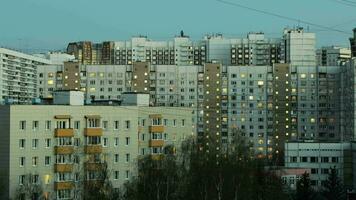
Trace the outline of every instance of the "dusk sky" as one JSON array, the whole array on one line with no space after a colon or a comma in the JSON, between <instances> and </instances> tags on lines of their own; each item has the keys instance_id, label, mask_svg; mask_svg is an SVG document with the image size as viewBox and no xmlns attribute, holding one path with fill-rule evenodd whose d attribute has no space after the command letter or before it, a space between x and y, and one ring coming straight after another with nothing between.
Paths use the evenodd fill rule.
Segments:
<instances>
[{"instance_id":1,"label":"dusk sky","mask_svg":"<svg viewBox=\"0 0 356 200\"><path fill-rule=\"evenodd\" d=\"M249 31L261 31L270 37L280 37L284 27L290 27L297 26L298 22L288 20L221 3L215 0L181 0L177 1L169 0L1 0L0 15L0 46L39 51L60 49L64 49L69 41L90 40L94 41L115 40L126 40L132 36L145 35L155 40L169 40L182 30L194 39L199 39L208 33L221 33L228 37L245 37ZM318 27L309 26L310 31L317 32L317 46L334 45L349 46L348 39L351 35L352 29L356 27L356 1L326 0L226 0L244 5L249 7L266 11L337 29L349 33L349 34L326 30L322 30ZM298 24L307 28L306 24L300 23Z\"/></svg>"}]
</instances>

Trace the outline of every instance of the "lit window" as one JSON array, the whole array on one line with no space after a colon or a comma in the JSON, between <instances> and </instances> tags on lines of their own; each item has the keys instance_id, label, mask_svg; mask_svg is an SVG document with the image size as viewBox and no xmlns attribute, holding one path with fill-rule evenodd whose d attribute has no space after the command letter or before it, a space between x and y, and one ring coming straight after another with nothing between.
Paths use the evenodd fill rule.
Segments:
<instances>
[{"instance_id":1,"label":"lit window","mask_svg":"<svg viewBox=\"0 0 356 200\"><path fill-rule=\"evenodd\" d=\"M260 86L264 85L264 82L262 81L258 81L258 85Z\"/></svg>"},{"instance_id":2,"label":"lit window","mask_svg":"<svg viewBox=\"0 0 356 200\"><path fill-rule=\"evenodd\" d=\"M306 78L306 74L301 74L300 77L302 78Z\"/></svg>"},{"instance_id":3,"label":"lit window","mask_svg":"<svg viewBox=\"0 0 356 200\"><path fill-rule=\"evenodd\" d=\"M48 85L53 85L54 81L52 80L48 80Z\"/></svg>"}]
</instances>

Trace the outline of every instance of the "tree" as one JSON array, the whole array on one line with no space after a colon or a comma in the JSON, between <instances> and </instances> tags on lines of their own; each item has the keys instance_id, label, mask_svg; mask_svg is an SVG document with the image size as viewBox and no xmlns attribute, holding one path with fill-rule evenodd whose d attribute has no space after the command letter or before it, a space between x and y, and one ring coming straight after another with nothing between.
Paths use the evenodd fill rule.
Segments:
<instances>
[{"instance_id":1,"label":"tree","mask_svg":"<svg viewBox=\"0 0 356 200\"><path fill-rule=\"evenodd\" d=\"M104 200L116 200L121 198L120 195L120 191L114 188L113 187L111 182L109 178L110 177L110 173L106 162L102 162L104 163L89 163L93 165L88 169L85 170L86 173L92 173L94 180L86 178L89 177L85 175L83 186L83 188L81 196L82 196L84 200L95 200L99 199Z\"/></svg>"},{"instance_id":2,"label":"tree","mask_svg":"<svg viewBox=\"0 0 356 200\"><path fill-rule=\"evenodd\" d=\"M315 196L315 192L312 187L311 184L310 177L309 179L309 175L306 171L302 176L300 180L297 181L296 196L296 200L312 200Z\"/></svg>"},{"instance_id":3,"label":"tree","mask_svg":"<svg viewBox=\"0 0 356 200\"><path fill-rule=\"evenodd\" d=\"M327 200L345 200L346 198L345 188L344 187L341 180L338 176L337 174L337 170L334 166L334 168L331 168L330 171L328 178L324 186L323 195Z\"/></svg>"},{"instance_id":4,"label":"tree","mask_svg":"<svg viewBox=\"0 0 356 200\"><path fill-rule=\"evenodd\" d=\"M179 199L177 189L179 186L180 181L178 178L178 171L179 171L175 155L173 154L172 147L166 147L165 151L168 153L164 156L154 157L150 155L144 157L138 160L138 175L129 183L125 185L126 191L125 198L132 200L143 200L147 199L164 200L172 200Z\"/></svg>"},{"instance_id":5,"label":"tree","mask_svg":"<svg viewBox=\"0 0 356 200\"><path fill-rule=\"evenodd\" d=\"M17 200L31 199L32 200L40 200L44 199L43 192L43 188L38 175L30 174L26 174L28 175L24 175L22 179L22 184L18 186L18 187L16 190L16 194L14 199Z\"/></svg>"}]
</instances>

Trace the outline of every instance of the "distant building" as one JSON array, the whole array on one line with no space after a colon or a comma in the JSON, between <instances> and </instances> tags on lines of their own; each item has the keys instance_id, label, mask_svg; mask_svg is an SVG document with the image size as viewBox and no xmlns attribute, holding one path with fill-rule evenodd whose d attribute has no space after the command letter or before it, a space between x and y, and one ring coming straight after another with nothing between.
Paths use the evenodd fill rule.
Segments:
<instances>
[{"instance_id":1,"label":"distant building","mask_svg":"<svg viewBox=\"0 0 356 200\"><path fill-rule=\"evenodd\" d=\"M315 33L311 33L307 32L302 28L297 28L295 29L285 29L284 32L283 39L285 43L284 48L283 54L285 58L286 63L290 63L292 67L293 66L315 66L316 64L315 46L316 42L315 37Z\"/></svg>"},{"instance_id":2,"label":"distant building","mask_svg":"<svg viewBox=\"0 0 356 200\"><path fill-rule=\"evenodd\" d=\"M347 48L338 47L332 46L328 47L324 47L316 51L317 59L317 65L322 66L343 66L350 60L351 56L351 50Z\"/></svg>"},{"instance_id":3,"label":"distant building","mask_svg":"<svg viewBox=\"0 0 356 200\"><path fill-rule=\"evenodd\" d=\"M356 57L356 28L353 29L353 34L354 34L353 38L350 38L350 43L351 47L352 57Z\"/></svg>"},{"instance_id":4,"label":"distant building","mask_svg":"<svg viewBox=\"0 0 356 200\"><path fill-rule=\"evenodd\" d=\"M33 56L8 49L0 48L0 75L1 79L0 84L0 104L9 103L16 103L18 104L31 103L33 99L37 97L37 70L38 66L51 64L49 60L48 60Z\"/></svg>"}]
</instances>

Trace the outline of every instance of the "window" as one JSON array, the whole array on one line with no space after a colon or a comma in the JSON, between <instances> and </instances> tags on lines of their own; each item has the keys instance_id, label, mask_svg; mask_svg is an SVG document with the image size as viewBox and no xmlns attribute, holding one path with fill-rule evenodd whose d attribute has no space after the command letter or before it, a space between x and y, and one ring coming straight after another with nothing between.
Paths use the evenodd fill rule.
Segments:
<instances>
[{"instance_id":1,"label":"window","mask_svg":"<svg viewBox=\"0 0 356 200\"><path fill-rule=\"evenodd\" d=\"M51 139L45 139L45 147L47 148L51 147Z\"/></svg>"},{"instance_id":2,"label":"window","mask_svg":"<svg viewBox=\"0 0 356 200\"><path fill-rule=\"evenodd\" d=\"M80 128L80 121L75 121L74 124L74 129L79 130Z\"/></svg>"},{"instance_id":3,"label":"window","mask_svg":"<svg viewBox=\"0 0 356 200\"><path fill-rule=\"evenodd\" d=\"M332 157L332 162L334 163L338 163L338 157Z\"/></svg>"},{"instance_id":4,"label":"window","mask_svg":"<svg viewBox=\"0 0 356 200\"><path fill-rule=\"evenodd\" d=\"M145 133L141 134L141 140L144 141L145 139L145 134L143 134Z\"/></svg>"},{"instance_id":5,"label":"window","mask_svg":"<svg viewBox=\"0 0 356 200\"><path fill-rule=\"evenodd\" d=\"M330 162L329 161L329 157L321 157L321 162L326 163Z\"/></svg>"},{"instance_id":6,"label":"window","mask_svg":"<svg viewBox=\"0 0 356 200\"><path fill-rule=\"evenodd\" d=\"M142 119L142 126L145 126L145 119Z\"/></svg>"},{"instance_id":7,"label":"window","mask_svg":"<svg viewBox=\"0 0 356 200\"><path fill-rule=\"evenodd\" d=\"M115 171L114 174L114 180L118 180L119 178L119 171Z\"/></svg>"},{"instance_id":8,"label":"window","mask_svg":"<svg viewBox=\"0 0 356 200\"><path fill-rule=\"evenodd\" d=\"M103 138L103 146L106 147L107 147L108 143L108 138Z\"/></svg>"},{"instance_id":9,"label":"window","mask_svg":"<svg viewBox=\"0 0 356 200\"><path fill-rule=\"evenodd\" d=\"M164 119L164 126L167 126L168 124L168 119Z\"/></svg>"},{"instance_id":10,"label":"window","mask_svg":"<svg viewBox=\"0 0 356 200\"><path fill-rule=\"evenodd\" d=\"M175 128L176 124L176 119L173 119L173 125Z\"/></svg>"},{"instance_id":11,"label":"window","mask_svg":"<svg viewBox=\"0 0 356 200\"><path fill-rule=\"evenodd\" d=\"M130 143L130 137L126 137L126 145L129 145Z\"/></svg>"},{"instance_id":12,"label":"window","mask_svg":"<svg viewBox=\"0 0 356 200\"><path fill-rule=\"evenodd\" d=\"M80 138L74 138L74 145L78 147L79 145L80 147Z\"/></svg>"},{"instance_id":13,"label":"window","mask_svg":"<svg viewBox=\"0 0 356 200\"><path fill-rule=\"evenodd\" d=\"M87 123L87 127L90 128L96 128L100 127L100 119L96 118L88 118Z\"/></svg>"},{"instance_id":14,"label":"window","mask_svg":"<svg viewBox=\"0 0 356 200\"><path fill-rule=\"evenodd\" d=\"M20 163L20 167L22 167L26 164L25 163L26 158L24 157L20 157L20 161L19 159Z\"/></svg>"},{"instance_id":15,"label":"window","mask_svg":"<svg viewBox=\"0 0 356 200\"><path fill-rule=\"evenodd\" d=\"M67 120L60 120L56 122L56 128L61 129L66 129L67 128L69 123L68 122Z\"/></svg>"},{"instance_id":16,"label":"window","mask_svg":"<svg viewBox=\"0 0 356 200\"><path fill-rule=\"evenodd\" d=\"M316 168L312 168L311 170L311 174L318 174L318 169Z\"/></svg>"},{"instance_id":17,"label":"window","mask_svg":"<svg viewBox=\"0 0 356 200\"><path fill-rule=\"evenodd\" d=\"M19 142L19 146L22 150L23 148L24 150L26 143L25 139L20 139Z\"/></svg>"},{"instance_id":18,"label":"window","mask_svg":"<svg viewBox=\"0 0 356 200\"><path fill-rule=\"evenodd\" d=\"M39 125L39 121L33 121L32 128L34 130L38 130Z\"/></svg>"},{"instance_id":19,"label":"window","mask_svg":"<svg viewBox=\"0 0 356 200\"><path fill-rule=\"evenodd\" d=\"M318 162L318 157L310 157L310 161L311 163L315 163Z\"/></svg>"},{"instance_id":20,"label":"window","mask_svg":"<svg viewBox=\"0 0 356 200\"><path fill-rule=\"evenodd\" d=\"M101 137L99 136L90 136L86 138L87 144L90 145L97 145L101 144Z\"/></svg>"},{"instance_id":21,"label":"window","mask_svg":"<svg viewBox=\"0 0 356 200\"><path fill-rule=\"evenodd\" d=\"M114 121L114 129L117 130L119 129L119 121Z\"/></svg>"},{"instance_id":22,"label":"window","mask_svg":"<svg viewBox=\"0 0 356 200\"><path fill-rule=\"evenodd\" d=\"M119 144L119 138L117 136L115 139L115 144L113 145L118 146Z\"/></svg>"},{"instance_id":23,"label":"window","mask_svg":"<svg viewBox=\"0 0 356 200\"><path fill-rule=\"evenodd\" d=\"M141 155L145 155L145 149L143 148L141 148Z\"/></svg>"},{"instance_id":24,"label":"window","mask_svg":"<svg viewBox=\"0 0 356 200\"><path fill-rule=\"evenodd\" d=\"M108 121L103 121L103 129L108 129Z\"/></svg>"},{"instance_id":25,"label":"window","mask_svg":"<svg viewBox=\"0 0 356 200\"><path fill-rule=\"evenodd\" d=\"M129 174L130 174L129 170L126 170L126 179L129 179Z\"/></svg>"},{"instance_id":26,"label":"window","mask_svg":"<svg viewBox=\"0 0 356 200\"><path fill-rule=\"evenodd\" d=\"M45 124L45 130L50 130L51 128L51 121L46 121Z\"/></svg>"},{"instance_id":27,"label":"window","mask_svg":"<svg viewBox=\"0 0 356 200\"><path fill-rule=\"evenodd\" d=\"M119 154L115 154L114 157L114 162L117 163L119 162Z\"/></svg>"},{"instance_id":28,"label":"window","mask_svg":"<svg viewBox=\"0 0 356 200\"><path fill-rule=\"evenodd\" d=\"M49 166L51 162L51 157L49 156L45 156L45 166Z\"/></svg>"},{"instance_id":29,"label":"window","mask_svg":"<svg viewBox=\"0 0 356 200\"><path fill-rule=\"evenodd\" d=\"M127 120L125 122L125 127L126 129L130 129L130 122L131 121Z\"/></svg>"},{"instance_id":30,"label":"window","mask_svg":"<svg viewBox=\"0 0 356 200\"><path fill-rule=\"evenodd\" d=\"M308 157L300 157L300 162L308 162Z\"/></svg>"},{"instance_id":31,"label":"window","mask_svg":"<svg viewBox=\"0 0 356 200\"><path fill-rule=\"evenodd\" d=\"M161 125L161 119L159 118L156 118L152 119L152 125Z\"/></svg>"},{"instance_id":32,"label":"window","mask_svg":"<svg viewBox=\"0 0 356 200\"><path fill-rule=\"evenodd\" d=\"M35 149L38 147L38 139L32 139L32 148Z\"/></svg>"},{"instance_id":33,"label":"window","mask_svg":"<svg viewBox=\"0 0 356 200\"><path fill-rule=\"evenodd\" d=\"M185 124L185 119L182 119L182 125L184 128Z\"/></svg>"},{"instance_id":34,"label":"window","mask_svg":"<svg viewBox=\"0 0 356 200\"><path fill-rule=\"evenodd\" d=\"M26 121L20 121L19 126L20 130L25 130L26 128Z\"/></svg>"},{"instance_id":35,"label":"window","mask_svg":"<svg viewBox=\"0 0 356 200\"><path fill-rule=\"evenodd\" d=\"M38 157L32 157L32 166L37 166L38 162Z\"/></svg>"},{"instance_id":36,"label":"window","mask_svg":"<svg viewBox=\"0 0 356 200\"><path fill-rule=\"evenodd\" d=\"M67 199L71 198L71 189L66 189L62 190L57 190L57 199Z\"/></svg>"},{"instance_id":37,"label":"window","mask_svg":"<svg viewBox=\"0 0 356 200\"><path fill-rule=\"evenodd\" d=\"M19 178L19 185L23 185L25 181L25 175L20 175Z\"/></svg>"},{"instance_id":38,"label":"window","mask_svg":"<svg viewBox=\"0 0 356 200\"><path fill-rule=\"evenodd\" d=\"M130 154L126 154L126 162L130 162Z\"/></svg>"}]
</instances>

